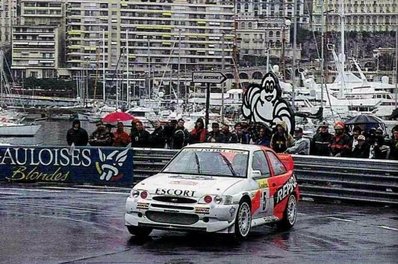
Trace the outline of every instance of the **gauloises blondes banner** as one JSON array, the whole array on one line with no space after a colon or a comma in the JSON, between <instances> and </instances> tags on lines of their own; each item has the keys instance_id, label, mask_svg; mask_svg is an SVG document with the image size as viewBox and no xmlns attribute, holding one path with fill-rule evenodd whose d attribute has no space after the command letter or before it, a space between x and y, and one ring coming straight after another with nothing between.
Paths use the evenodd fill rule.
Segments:
<instances>
[{"instance_id":1,"label":"gauloises blondes banner","mask_svg":"<svg viewBox=\"0 0 398 264\"><path fill-rule=\"evenodd\" d=\"M129 148L119 148L71 147L44 147L14 146L0 146L0 180L12 182L31 182L90 183L108 185L116 185L131 184L133 175L133 150Z\"/></svg>"}]
</instances>

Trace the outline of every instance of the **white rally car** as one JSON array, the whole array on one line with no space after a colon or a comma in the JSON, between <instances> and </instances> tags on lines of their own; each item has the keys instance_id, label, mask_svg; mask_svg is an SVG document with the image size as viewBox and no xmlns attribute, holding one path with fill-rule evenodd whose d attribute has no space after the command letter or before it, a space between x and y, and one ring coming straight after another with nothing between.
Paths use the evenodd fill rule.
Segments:
<instances>
[{"instance_id":1,"label":"white rally car","mask_svg":"<svg viewBox=\"0 0 398 264\"><path fill-rule=\"evenodd\" d=\"M133 187L126 203L125 223L130 233L139 236L148 236L153 229L179 230L184 231L195 230L209 232L230 233L241 239L246 237L252 227L276 222L279 227L288 229L295 224L297 212L297 202L299 198L299 192L297 182L293 172L294 162L289 154L277 154L272 150L263 146L234 144L203 143L190 145L182 149L168 164L161 172L142 181Z\"/></svg>"}]
</instances>

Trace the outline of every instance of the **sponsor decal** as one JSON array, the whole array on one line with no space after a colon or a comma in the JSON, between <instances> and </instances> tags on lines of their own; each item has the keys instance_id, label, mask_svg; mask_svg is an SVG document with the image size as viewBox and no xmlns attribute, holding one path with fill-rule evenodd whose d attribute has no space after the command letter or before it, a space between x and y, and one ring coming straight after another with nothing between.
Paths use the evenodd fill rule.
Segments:
<instances>
[{"instance_id":1,"label":"sponsor decal","mask_svg":"<svg viewBox=\"0 0 398 264\"><path fill-rule=\"evenodd\" d=\"M127 149L104 148L80 147L73 148L57 147L0 147L0 180L4 180L22 182L63 182L86 183L105 183L110 181L131 183L132 178L132 153Z\"/></svg>"},{"instance_id":2,"label":"sponsor decal","mask_svg":"<svg viewBox=\"0 0 398 264\"><path fill-rule=\"evenodd\" d=\"M170 184L183 185L189 185L194 186L198 184L197 182L193 181L180 180L176 180L174 181L170 181Z\"/></svg>"},{"instance_id":3,"label":"sponsor decal","mask_svg":"<svg viewBox=\"0 0 398 264\"><path fill-rule=\"evenodd\" d=\"M96 169L100 176L100 180L104 180L109 181L113 179L113 180L117 180L123 177L123 173L119 173L119 168L122 167L124 162L126 161L128 149L127 149L123 151L119 151L115 150L108 155L104 154L99 148L98 153L100 161L101 162L96 162Z\"/></svg>"},{"instance_id":4,"label":"sponsor decal","mask_svg":"<svg viewBox=\"0 0 398 264\"><path fill-rule=\"evenodd\" d=\"M203 148L199 149L200 148L196 149L187 149L183 150L189 152L187 151L204 152L217 152L228 153L245 154L247 155L248 153L248 151L242 150L229 149L217 148Z\"/></svg>"},{"instance_id":5,"label":"sponsor decal","mask_svg":"<svg viewBox=\"0 0 398 264\"><path fill-rule=\"evenodd\" d=\"M268 186L268 179L261 179L257 180L257 182L259 186L259 188L267 188Z\"/></svg>"},{"instance_id":6,"label":"sponsor decal","mask_svg":"<svg viewBox=\"0 0 398 264\"><path fill-rule=\"evenodd\" d=\"M294 176L291 176L276 192L276 194L274 198L275 202L275 204L278 204L280 202L292 193L293 193L295 189L297 186L297 182Z\"/></svg>"},{"instance_id":7,"label":"sponsor decal","mask_svg":"<svg viewBox=\"0 0 398 264\"><path fill-rule=\"evenodd\" d=\"M196 207L195 209L195 213L200 214L209 214L210 210L210 208L206 207Z\"/></svg>"},{"instance_id":8,"label":"sponsor decal","mask_svg":"<svg viewBox=\"0 0 398 264\"><path fill-rule=\"evenodd\" d=\"M234 215L236 210L235 207L232 206L229 211L231 217Z\"/></svg>"},{"instance_id":9,"label":"sponsor decal","mask_svg":"<svg viewBox=\"0 0 398 264\"><path fill-rule=\"evenodd\" d=\"M252 195L251 204L252 210L252 215L260 208L261 200L262 193L261 190L257 190L250 195Z\"/></svg>"},{"instance_id":10,"label":"sponsor decal","mask_svg":"<svg viewBox=\"0 0 398 264\"><path fill-rule=\"evenodd\" d=\"M264 123L271 127L284 120L288 131L292 133L294 129L294 113L288 101L282 97L282 89L280 86L278 78L273 72L269 72L264 75L261 84L253 83L249 84L248 88L244 93L242 107L241 106L242 113L245 118L254 122L259 122Z\"/></svg>"},{"instance_id":11,"label":"sponsor decal","mask_svg":"<svg viewBox=\"0 0 398 264\"><path fill-rule=\"evenodd\" d=\"M196 191L189 190L173 189L169 189L157 188L155 192L155 194L160 195L173 195L178 196L193 197L195 192Z\"/></svg>"}]
</instances>

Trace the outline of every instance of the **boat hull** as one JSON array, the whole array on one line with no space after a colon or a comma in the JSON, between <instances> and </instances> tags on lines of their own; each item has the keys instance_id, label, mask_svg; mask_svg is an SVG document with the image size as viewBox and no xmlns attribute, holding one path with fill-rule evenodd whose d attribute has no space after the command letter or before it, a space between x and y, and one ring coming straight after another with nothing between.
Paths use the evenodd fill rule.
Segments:
<instances>
[{"instance_id":1,"label":"boat hull","mask_svg":"<svg viewBox=\"0 0 398 264\"><path fill-rule=\"evenodd\" d=\"M1 126L0 124L0 136L17 137L33 137L37 133L41 126L42 125L13 125Z\"/></svg>"}]
</instances>

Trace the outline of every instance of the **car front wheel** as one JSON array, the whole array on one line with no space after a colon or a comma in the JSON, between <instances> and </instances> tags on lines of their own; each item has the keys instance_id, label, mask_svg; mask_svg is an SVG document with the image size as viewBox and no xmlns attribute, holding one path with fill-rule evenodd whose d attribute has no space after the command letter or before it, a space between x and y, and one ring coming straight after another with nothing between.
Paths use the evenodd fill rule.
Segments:
<instances>
[{"instance_id":1,"label":"car front wheel","mask_svg":"<svg viewBox=\"0 0 398 264\"><path fill-rule=\"evenodd\" d=\"M245 239L248 235L250 231L251 227L251 221L252 219L250 206L248 202L246 201L241 201L239 205L238 211L236 216L235 225L235 237L238 239Z\"/></svg>"},{"instance_id":2,"label":"car front wheel","mask_svg":"<svg viewBox=\"0 0 398 264\"><path fill-rule=\"evenodd\" d=\"M135 235L135 236L140 238L144 238L148 237L152 230L151 228L140 227L132 226L127 226L127 228L130 233L130 234Z\"/></svg>"},{"instance_id":3,"label":"car front wheel","mask_svg":"<svg viewBox=\"0 0 398 264\"><path fill-rule=\"evenodd\" d=\"M289 196L288 201L284 214L283 218L277 225L279 229L286 230L290 229L295 224L297 216L297 201L295 195L294 196L293 194Z\"/></svg>"}]
</instances>

